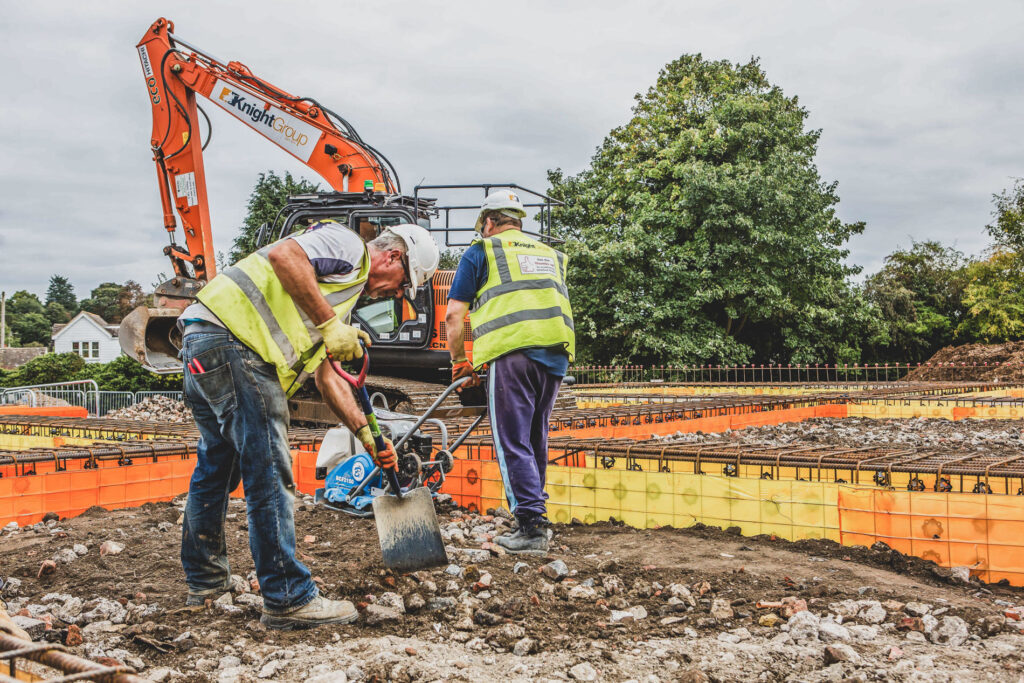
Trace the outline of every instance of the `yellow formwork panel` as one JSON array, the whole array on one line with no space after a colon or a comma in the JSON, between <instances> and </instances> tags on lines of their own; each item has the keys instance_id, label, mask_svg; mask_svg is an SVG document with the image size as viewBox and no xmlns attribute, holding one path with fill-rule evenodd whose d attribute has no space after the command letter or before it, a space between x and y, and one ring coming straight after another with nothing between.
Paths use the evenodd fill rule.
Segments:
<instances>
[{"instance_id":1,"label":"yellow formwork panel","mask_svg":"<svg viewBox=\"0 0 1024 683\"><path fill-rule=\"evenodd\" d=\"M672 507L674 519L674 526L688 526L693 524L702 516L701 509L701 481L703 477L698 474L672 474ZM693 521L686 523L687 519Z\"/></svg>"},{"instance_id":2,"label":"yellow formwork panel","mask_svg":"<svg viewBox=\"0 0 1024 683\"><path fill-rule=\"evenodd\" d=\"M760 480L758 493L759 501L760 518L763 526L780 527L792 525L792 513L791 482L785 481ZM778 533L774 530L767 533Z\"/></svg>"},{"instance_id":3,"label":"yellow formwork panel","mask_svg":"<svg viewBox=\"0 0 1024 683\"><path fill-rule=\"evenodd\" d=\"M711 526L738 527L744 535L769 534L786 539L839 537L838 485L833 482L806 482L692 474L688 472L638 472L614 469L587 469L552 465L548 470L549 514L554 521L567 522L575 518L587 523L615 519L639 528L652 528L662 526L688 527L698 522ZM488 482L483 480L482 498L486 498Z\"/></svg>"},{"instance_id":4,"label":"yellow formwork panel","mask_svg":"<svg viewBox=\"0 0 1024 683\"><path fill-rule=\"evenodd\" d=\"M574 515L571 506L567 505L553 503L549 500L547 504L548 518L555 523L564 524L570 523Z\"/></svg>"},{"instance_id":5,"label":"yellow formwork panel","mask_svg":"<svg viewBox=\"0 0 1024 683\"><path fill-rule=\"evenodd\" d=\"M86 438L41 436L36 435L4 434L0 433L0 449L9 450L25 450L35 448L56 448L62 446L89 446L99 440Z\"/></svg>"},{"instance_id":6,"label":"yellow formwork panel","mask_svg":"<svg viewBox=\"0 0 1024 683\"><path fill-rule=\"evenodd\" d=\"M978 419L1024 419L1024 407L1011 405L958 405L957 401L970 400L977 397L966 395L958 395L956 399L945 401L941 406L933 401L903 401L883 400L852 403L847 406L849 417L864 417L878 419L909 418L920 417L952 420L961 417L954 411L959 408L967 407L971 408L971 413L968 417ZM982 392L986 395L979 398L998 398L1007 392Z\"/></svg>"},{"instance_id":7,"label":"yellow formwork panel","mask_svg":"<svg viewBox=\"0 0 1024 683\"><path fill-rule=\"evenodd\" d=\"M547 479L546 490L548 494L548 504L549 510L552 505L563 505L567 506L571 503L570 486L571 488L569 472L564 467L549 467L547 473Z\"/></svg>"}]
</instances>

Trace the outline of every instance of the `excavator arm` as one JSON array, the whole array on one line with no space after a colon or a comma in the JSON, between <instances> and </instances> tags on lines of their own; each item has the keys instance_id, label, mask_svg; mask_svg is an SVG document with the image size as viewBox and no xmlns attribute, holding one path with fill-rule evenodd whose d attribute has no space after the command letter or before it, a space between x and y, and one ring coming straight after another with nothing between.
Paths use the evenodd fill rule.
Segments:
<instances>
[{"instance_id":1,"label":"excavator arm","mask_svg":"<svg viewBox=\"0 0 1024 683\"><path fill-rule=\"evenodd\" d=\"M348 123L309 97L296 97L254 75L245 65L235 61L226 63L179 39L173 32L173 23L161 17L150 27L137 46L152 107L153 121L151 144L158 177L164 226L171 237L171 245L164 251L171 259L175 275L208 282L215 270L196 95L202 96L308 166L337 191L361 191L367 179L384 192L397 192L397 177L382 156L362 140ZM175 244L176 225L175 212L180 218L185 239L185 248Z\"/></svg>"},{"instance_id":2,"label":"excavator arm","mask_svg":"<svg viewBox=\"0 0 1024 683\"><path fill-rule=\"evenodd\" d=\"M336 192L363 191L368 186L377 192L400 193L397 174L383 155L362 140L351 124L312 98L295 96L254 75L246 66L236 61L224 62L174 36L174 24L161 17L146 31L137 48L152 108L153 123L151 145L156 168L165 229L171 242L163 251L171 260L174 277L156 288L157 309L138 308L123 320L119 334L123 350L156 372L179 372L173 318L194 299L198 290L216 274L200 129L200 114L206 118L197 102L197 95L219 107L312 169ZM179 218L185 245L176 242Z\"/></svg>"}]
</instances>

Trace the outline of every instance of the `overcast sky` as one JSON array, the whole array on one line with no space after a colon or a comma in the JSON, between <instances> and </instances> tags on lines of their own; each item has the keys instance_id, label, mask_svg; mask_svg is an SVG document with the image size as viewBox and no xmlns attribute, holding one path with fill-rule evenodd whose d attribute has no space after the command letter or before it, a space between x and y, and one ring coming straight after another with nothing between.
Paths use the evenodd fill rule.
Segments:
<instances>
[{"instance_id":1,"label":"overcast sky","mask_svg":"<svg viewBox=\"0 0 1024 683\"><path fill-rule=\"evenodd\" d=\"M867 221L866 233L850 242L851 262L875 271L887 253L916 239L937 239L973 254L985 248L992 196L1024 173L1024 3L1019 2L515 2L218 2L3 2L0 32L4 95L0 102L0 289L43 292L52 273L68 275L81 299L100 281L138 280L147 288L168 269L155 171L149 150L151 115L135 45L154 20L167 13L180 37L222 59L242 61L264 79L296 94L312 96L346 117L366 140L392 159L407 189L423 179L430 183L510 181L544 190L546 169L560 167L571 174L584 169L608 130L627 121L634 94L651 86L661 66L685 52L740 62L757 55L769 77L810 111L810 125L823 130L817 163L823 179L837 182L842 219ZM215 129L205 160L216 247L228 250L258 172L270 169L312 177L304 166L215 107L205 106Z\"/></svg>"}]
</instances>

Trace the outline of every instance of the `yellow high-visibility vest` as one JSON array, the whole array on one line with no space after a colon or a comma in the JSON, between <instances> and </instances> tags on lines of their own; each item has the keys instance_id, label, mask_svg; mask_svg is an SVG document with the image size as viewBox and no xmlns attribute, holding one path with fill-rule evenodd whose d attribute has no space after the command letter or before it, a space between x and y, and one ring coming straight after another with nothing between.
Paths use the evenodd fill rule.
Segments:
<instances>
[{"instance_id":1,"label":"yellow high-visibility vest","mask_svg":"<svg viewBox=\"0 0 1024 683\"><path fill-rule=\"evenodd\" d=\"M236 264L221 271L199 292L198 297L224 324L232 334L266 361L275 365L281 385L287 396L291 397L316 370L326 357L322 335L313 322L285 290L268 259L269 251L281 242L276 242L249 255ZM318 283L319 289L340 319L347 322L369 275L369 259L365 247L360 267L354 278L344 283Z\"/></svg>"},{"instance_id":2,"label":"yellow high-visibility vest","mask_svg":"<svg viewBox=\"0 0 1024 683\"><path fill-rule=\"evenodd\" d=\"M486 284L478 291L470 311L470 320L473 338L472 359L474 367L478 369L485 363L516 350L533 347L563 347L572 361L575 355L575 338L571 307L565 282L567 258L564 254L516 230L509 230L479 241L484 249L488 268Z\"/></svg>"}]
</instances>

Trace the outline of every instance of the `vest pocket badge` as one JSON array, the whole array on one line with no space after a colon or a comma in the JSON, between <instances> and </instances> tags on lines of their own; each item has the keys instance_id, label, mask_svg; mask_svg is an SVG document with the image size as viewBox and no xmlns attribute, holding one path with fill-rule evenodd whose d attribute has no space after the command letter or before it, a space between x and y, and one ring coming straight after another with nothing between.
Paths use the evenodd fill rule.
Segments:
<instances>
[{"instance_id":1,"label":"vest pocket badge","mask_svg":"<svg viewBox=\"0 0 1024 683\"><path fill-rule=\"evenodd\" d=\"M525 275L556 275L556 266L555 259L550 257L534 255L521 254L517 256L519 265L520 272Z\"/></svg>"}]
</instances>

